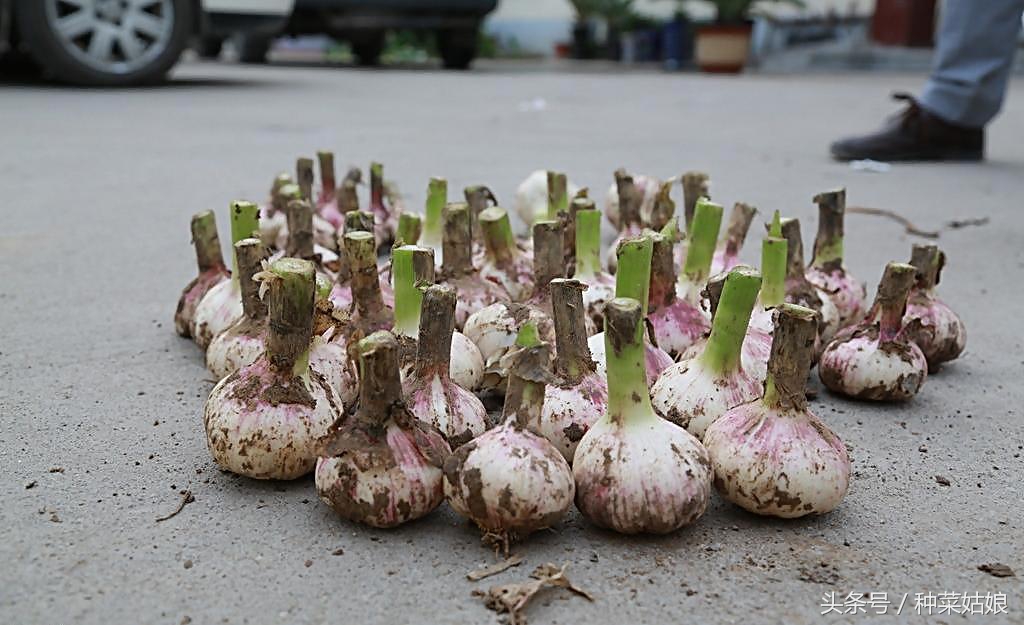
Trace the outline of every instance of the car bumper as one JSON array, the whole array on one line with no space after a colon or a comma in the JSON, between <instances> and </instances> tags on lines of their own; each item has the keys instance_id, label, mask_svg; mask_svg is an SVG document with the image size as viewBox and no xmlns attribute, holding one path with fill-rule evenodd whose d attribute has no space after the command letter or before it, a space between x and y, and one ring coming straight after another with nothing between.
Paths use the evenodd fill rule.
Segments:
<instances>
[{"instance_id":1,"label":"car bumper","mask_svg":"<svg viewBox=\"0 0 1024 625\"><path fill-rule=\"evenodd\" d=\"M208 12L203 15L203 31L205 35L227 36L237 33L274 35L282 31L288 22L289 15L271 14L237 13Z\"/></svg>"}]
</instances>

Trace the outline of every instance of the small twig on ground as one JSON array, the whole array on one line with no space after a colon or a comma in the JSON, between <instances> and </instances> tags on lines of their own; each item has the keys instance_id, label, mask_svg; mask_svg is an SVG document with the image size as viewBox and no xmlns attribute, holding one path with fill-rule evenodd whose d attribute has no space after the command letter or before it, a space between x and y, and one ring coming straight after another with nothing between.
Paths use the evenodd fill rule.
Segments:
<instances>
[{"instance_id":1,"label":"small twig on ground","mask_svg":"<svg viewBox=\"0 0 1024 625\"><path fill-rule=\"evenodd\" d=\"M156 522L160 522L168 520L176 516L183 510L186 505L195 501L195 498L190 490L186 490L182 495L182 498L177 508L171 513L165 516L156 518Z\"/></svg>"},{"instance_id":2,"label":"small twig on ground","mask_svg":"<svg viewBox=\"0 0 1024 625\"><path fill-rule=\"evenodd\" d=\"M559 567L551 563L547 563L536 568L530 576L534 579L521 583L512 583L503 585L493 586L485 592L481 591L474 591L473 595L483 597L486 607L500 614L506 612L509 616L509 625L526 625L526 620L522 612L534 596L545 587L562 587L590 601L595 600L589 593L573 585L565 575L566 565Z\"/></svg>"},{"instance_id":3,"label":"small twig on ground","mask_svg":"<svg viewBox=\"0 0 1024 625\"><path fill-rule=\"evenodd\" d=\"M980 218L971 218L960 220L952 220L946 223L946 227L950 229L958 229L966 227L981 226L987 225L989 222L989 217L982 217Z\"/></svg>"},{"instance_id":4,"label":"small twig on ground","mask_svg":"<svg viewBox=\"0 0 1024 625\"><path fill-rule=\"evenodd\" d=\"M868 215L885 217L897 222L903 226L907 234L932 239L938 239L940 234L938 231L929 231L921 230L910 221L895 211L884 209L855 206L846 208L846 212L851 213Z\"/></svg>"},{"instance_id":5,"label":"small twig on ground","mask_svg":"<svg viewBox=\"0 0 1024 625\"><path fill-rule=\"evenodd\" d=\"M467 574L467 578L472 581L478 581L502 572L510 568L515 567L523 562L523 558L518 555L514 555L500 562L474 570Z\"/></svg>"}]
</instances>

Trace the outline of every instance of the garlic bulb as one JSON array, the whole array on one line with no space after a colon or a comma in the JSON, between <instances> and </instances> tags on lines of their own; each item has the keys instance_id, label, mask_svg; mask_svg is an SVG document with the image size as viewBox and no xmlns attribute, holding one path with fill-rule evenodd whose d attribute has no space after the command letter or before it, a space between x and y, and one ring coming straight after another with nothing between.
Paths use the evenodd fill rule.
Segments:
<instances>
[{"instance_id":1,"label":"garlic bulb","mask_svg":"<svg viewBox=\"0 0 1024 625\"><path fill-rule=\"evenodd\" d=\"M259 283L252 278L261 270L266 251L258 238L246 238L236 243L234 253L237 262L243 312L242 317L229 327L214 337L206 350L206 364L208 369L218 380L254 362L266 349L267 324L265 319L267 310L259 295Z\"/></svg>"},{"instance_id":2,"label":"garlic bulb","mask_svg":"<svg viewBox=\"0 0 1024 625\"><path fill-rule=\"evenodd\" d=\"M587 317L596 329L603 327L603 310L608 301L614 298L615 280L611 275L604 271L601 264L600 247L601 240L600 229L601 213L594 209L576 211L575 217L575 272L573 277L587 285L587 289L583 291L583 302Z\"/></svg>"},{"instance_id":3,"label":"garlic bulb","mask_svg":"<svg viewBox=\"0 0 1024 625\"><path fill-rule=\"evenodd\" d=\"M194 245L199 273L183 290L179 299L174 317L175 329L180 336L188 338L192 336L195 312L199 302L208 291L218 284L229 280L230 274L223 261L214 215L211 210L193 215L191 222L192 241Z\"/></svg>"},{"instance_id":4,"label":"garlic bulb","mask_svg":"<svg viewBox=\"0 0 1024 625\"><path fill-rule=\"evenodd\" d=\"M733 207L724 238L719 243L715 250L713 259L711 264L710 275L716 275L730 270L740 262L739 255L753 219L757 212L756 207L740 202L736 202Z\"/></svg>"},{"instance_id":5,"label":"garlic bulb","mask_svg":"<svg viewBox=\"0 0 1024 625\"><path fill-rule=\"evenodd\" d=\"M862 321L839 332L822 354L819 364L819 374L822 381L830 390L852 397L878 401L899 401L911 399L921 388L927 375L927 364L925 356L904 330L903 321L908 295L916 276L915 266L892 262L887 265L874 302Z\"/></svg>"},{"instance_id":6,"label":"garlic bulb","mask_svg":"<svg viewBox=\"0 0 1024 625\"><path fill-rule=\"evenodd\" d=\"M373 235L380 249L386 249L390 247L395 238L400 210L394 204L390 208L384 203L385 187L382 164L374 162L370 166L370 200L368 209L374 216L374 224Z\"/></svg>"},{"instance_id":7,"label":"garlic bulb","mask_svg":"<svg viewBox=\"0 0 1024 625\"><path fill-rule=\"evenodd\" d=\"M618 247L619 271L616 277L616 296L632 298L642 302L644 317L649 298L650 276L654 237L650 234L623 241ZM652 344L645 328L644 357L648 385L653 385L663 370L672 364L672 358L664 351ZM605 376L607 371L606 358L606 340L604 332L593 334L588 340L588 345L599 375Z\"/></svg>"},{"instance_id":8,"label":"garlic bulb","mask_svg":"<svg viewBox=\"0 0 1024 625\"><path fill-rule=\"evenodd\" d=\"M919 346L928 363L929 372L937 371L943 363L956 359L964 350L966 342L966 330L964 324L957 314L937 296L935 288L939 281L941 270L945 263L945 256L935 245L914 245L910 262L917 270L916 284L910 293L903 321L906 335Z\"/></svg>"},{"instance_id":9,"label":"garlic bulb","mask_svg":"<svg viewBox=\"0 0 1024 625\"><path fill-rule=\"evenodd\" d=\"M605 332L608 356L608 410L585 434L574 453L573 470L577 490L575 503L583 515L594 524L623 533L667 533L693 522L705 512L711 491L711 468L709 455L701 443L684 429L657 416L651 405L644 373L642 306L638 300L617 298L608 304L605 315Z\"/></svg>"},{"instance_id":10,"label":"garlic bulb","mask_svg":"<svg viewBox=\"0 0 1024 625\"><path fill-rule=\"evenodd\" d=\"M297 160L296 171L296 184L282 187L281 192L289 202L297 200L306 201L311 207L315 205L313 188L314 182L313 160L301 156ZM321 216L318 212L311 210L312 216L312 222L309 234L315 244L325 249L333 251L337 250L337 227ZM286 214L288 221L287 230L293 229L291 210ZM282 236L288 235L288 231L282 231Z\"/></svg>"},{"instance_id":11,"label":"garlic bulb","mask_svg":"<svg viewBox=\"0 0 1024 625\"><path fill-rule=\"evenodd\" d=\"M481 309L468 318L461 333L476 346L483 360L483 381L476 388L501 394L507 385L507 372L501 367L501 360L514 344L518 329L529 320L537 325L542 336L554 336L554 326L551 318L539 310L523 304L504 302L499 302Z\"/></svg>"},{"instance_id":12,"label":"garlic bulb","mask_svg":"<svg viewBox=\"0 0 1024 625\"><path fill-rule=\"evenodd\" d=\"M483 308L499 301L508 300L508 294L501 286L483 278L473 265L471 223L468 205L460 202L447 204L444 225L442 274L443 282L455 288L459 294L456 311L456 328L463 328L469 316Z\"/></svg>"},{"instance_id":13,"label":"garlic bulb","mask_svg":"<svg viewBox=\"0 0 1024 625\"><path fill-rule=\"evenodd\" d=\"M502 415L503 423L455 450L444 464L445 494L450 506L458 513L472 520L484 531L484 540L504 547L507 554L509 542L520 539L537 530L553 526L565 516L572 504L575 492L572 471L558 450L544 438L530 431L525 424L539 420L544 400L545 382L550 375L546 368L550 360L547 345L539 340L535 325L527 323L517 337L517 350L507 354L505 366L511 371Z\"/></svg>"},{"instance_id":14,"label":"garlic bulb","mask_svg":"<svg viewBox=\"0 0 1024 625\"><path fill-rule=\"evenodd\" d=\"M639 215L642 223L650 223L651 212L663 183L655 177L642 174L632 176L632 180L639 197ZM609 222L618 230L620 229L620 205L619 186L616 182L609 186L605 200L604 213Z\"/></svg>"},{"instance_id":15,"label":"garlic bulb","mask_svg":"<svg viewBox=\"0 0 1024 625\"><path fill-rule=\"evenodd\" d=\"M651 403L659 415L682 427L700 439L709 425L731 408L759 397L762 391L762 380L748 373L742 365L741 354L749 320L761 283L761 277L755 270L740 266L730 271L724 285L709 338L702 352L694 358L677 362L665 370L651 389Z\"/></svg>"},{"instance_id":16,"label":"garlic bulb","mask_svg":"<svg viewBox=\"0 0 1024 625\"><path fill-rule=\"evenodd\" d=\"M582 293L587 286L575 280L557 278L550 282L556 338L555 379L546 386L543 408L538 420L526 422L530 430L544 437L560 451L567 461L571 462L577 444L592 424L598 420L605 411L607 402L607 387L604 377L598 375L588 347Z\"/></svg>"},{"instance_id":17,"label":"garlic bulb","mask_svg":"<svg viewBox=\"0 0 1024 625\"><path fill-rule=\"evenodd\" d=\"M443 263L444 210L447 203L447 179L439 177L432 177L429 181L423 222L418 244L432 249L435 261L439 266Z\"/></svg>"},{"instance_id":18,"label":"garlic bulb","mask_svg":"<svg viewBox=\"0 0 1024 625\"><path fill-rule=\"evenodd\" d=\"M365 336L382 329L389 329L393 324L393 312L384 302L381 284L377 267L376 243L373 233L364 231L352 231L344 234L344 243L350 274L350 285L354 305L353 324Z\"/></svg>"},{"instance_id":19,"label":"garlic bulb","mask_svg":"<svg viewBox=\"0 0 1024 625\"><path fill-rule=\"evenodd\" d=\"M658 346L674 357L681 355L692 345L705 337L710 328L710 316L701 306L701 295L708 279L723 210L720 206L701 198L697 204L688 237L686 258L676 284L673 280L675 274L671 240L660 234L651 234L655 245L652 257L649 321Z\"/></svg>"},{"instance_id":20,"label":"garlic bulb","mask_svg":"<svg viewBox=\"0 0 1024 625\"><path fill-rule=\"evenodd\" d=\"M818 194L813 198L819 207L818 231L814 243L814 252L811 262L806 271L806 279L816 287L821 296L830 300L837 310L838 316L838 328L845 327L860 320L864 316L866 292L864 285L851 275L844 266L843 260L845 199L846 195L845 188L842 188ZM828 340L832 335L826 334L822 340Z\"/></svg>"},{"instance_id":21,"label":"garlic bulb","mask_svg":"<svg viewBox=\"0 0 1024 625\"><path fill-rule=\"evenodd\" d=\"M337 231L343 228L345 219L344 214L339 207L337 182L335 177L334 154L329 151L318 151L317 154L320 171L321 187L317 196L316 203L317 213ZM358 169L353 170L362 176Z\"/></svg>"},{"instance_id":22,"label":"garlic bulb","mask_svg":"<svg viewBox=\"0 0 1024 625\"><path fill-rule=\"evenodd\" d=\"M193 320L192 336L198 345L205 350L215 336L229 327L243 315L240 287L236 269L231 280L223 281L209 289L197 304ZM232 202L230 213L232 245L243 239L251 237L259 231L258 208L254 203L243 201ZM233 265L237 270L237 259L233 259Z\"/></svg>"},{"instance_id":23,"label":"garlic bulb","mask_svg":"<svg viewBox=\"0 0 1024 625\"><path fill-rule=\"evenodd\" d=\"M259 237L266 248L275 248L279 239L281 239L281 231L287 228L287 224L284 207L287 199L279 192L284 186L295 184L289 173L281 173L274 178L267 203L260 207L259 220Z\"/></svg>"},{"instance_id":24,"label":"garlic bulb","mask_svg":"<svg viewBox=\"0 0 1024 625\"><path fill-rule=\"evenodd\" d=\"M316 458L316 442L341 415L342 401L323 376L308 364L314 305L314 267L309 261L285 258L272 263L269 298L270 332L265 353L252 364L226 377L215 386L204 407L204 422L208 446L215 462L224 469L256 479L294 479L312 471Z\"/></svg>"},{"instance_id":25,"label":"garlic bulb","mask_svg":"<svg viewBox=\"0 0 1024 625\"><path fill-rule=\"evenodd\" d=\"M551 219L556 213L551 211L549 207L549 180L557 173L543 170L536 170L520 183L515 193L516 210L521 220L528 226L540 219ZM579 187L570 181L566 181L565 188L565 197L573 197L578 193Z\"/></svg>"},{"instance_id":26,"label":"garlic bulb","mask_svg":"<svg viewBox=\"0 0 1024 625\"><path fill-rule=\"evenodd\" d=\"M456 294L449 285L433 285L426 289L422 298L422 312L419 318L419 330L414 361L403 383L404 394L410 409L416 418L437 428L445 437L452 447L456 448L484 432L488 427L486 410L482 403L473 393L453 381L450 375Z\"/></svg>"},{"instance_id":27,"label":"garlic bulb","mask_svg":"<svg viewBox=\"0 0 1024 625\"><path fill-rule=\"evenodd\" d=\"M343 518L376 527L389 528L424 516L440 505L444 496L442 467L451 450L437 431L417 421L403 404L399 375L398 342L389 332L379 331L360 341L357 346L360 362L360 393L358 405L351 415L335 423L321 442L320 456L316 463L315 482L318 497Z\"/></svg>"},{"instance_id":28,"label":"garlic bulb","mask_svg":"<svg viewBox=\"0 0 1024 625\"><path fill-rule=\"evenodd\" d=\"M517 243L512 231L508 215L505 210L498 207L484 209L477 217L484 242L482 255L478 264L481 277L502 286L509 295L512 301L519 302L526 300L534 290L532 258Z\"/></svg>"},{"instance_id":29,"label":"garlic bulb","mask_svg":"<svg viewBox=\"0 0 1024 625\"><path fill-rule=\"evenodd\" d=\"M711 456L717 490L728 500L753 513L788 518L827 513L837 508L848 490L851 466L844 443L809 410L805 395L805 386L813 355L818 313L810 309L790 304L783 304L778 307L768 378L762 398L733 408L709 426L704 436L704 443Z\"/></svg>"},{"instance_id":30,"label":"garlic bulb","mask_svg":"<svg viewBox=\"0 0 1024 625\"><path fill-rule=\"evenodd\" d=\"M803 246L799 221L795 218L784 218L777 224L778 230L771 232L772 236L781 236L787 240L787 275L785 283L787 302L810 308L821 314L819 330L820 345L824 346L840 327L840 313L832 299L809 282L806 276L803 252ZM776 224L771 227L776 230Z\"/></svg>"},{"instance_id":31,"label":"garlic bulb","mask_svg":"<svg viewBox=\"0 0 1024 625\"><path fill-rule=\"evenodd\" d=\"M344 235L339 240L339 251L336 279L329 295L329 300L339 310L351 310L354 304L352 292L351 277L351 263L344 244ZM353 210L346 213L345 233L359 231L372 233L373 227L373 216L369 213L357 210ZM390 309L394 304L394 293L390 283L380 275L379 286L384 307Z\"/></svg>"},{"instance_id":32,"label":"garlic bulb","mask_svg":"<svg viewBox=\"0 0 1024 625\"><path fill-rule=\"evenodd\" d=\"M621 168L614 172L616 186L618 190L619 203L618 222L619 233L608 249L606 264L610 273L617 273L617 256L619 247L625 240L636 237L642 234L644 230L644 224L641 218L640 206L642 198L641 191L637 188L634 178Z\"/></svg>"}]
</instances>

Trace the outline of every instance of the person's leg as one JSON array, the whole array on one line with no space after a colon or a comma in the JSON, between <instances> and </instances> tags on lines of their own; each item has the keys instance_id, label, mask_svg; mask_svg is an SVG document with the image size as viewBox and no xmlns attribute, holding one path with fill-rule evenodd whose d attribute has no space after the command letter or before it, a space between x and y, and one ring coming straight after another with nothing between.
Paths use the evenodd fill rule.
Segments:
<instances>
[{"instance_id":1,"label":"person's leg","mask_svg":"<svg viewBox=\"0 0 1024 625\"><path fill-rule=\"evenodd\" d=\"M1001 108L1018 44L1024 0L945 0L942 9L933 71L920 100L922 106L950 123L972 128L981 128L993 118Z\"/></svg>"}]
</instances>

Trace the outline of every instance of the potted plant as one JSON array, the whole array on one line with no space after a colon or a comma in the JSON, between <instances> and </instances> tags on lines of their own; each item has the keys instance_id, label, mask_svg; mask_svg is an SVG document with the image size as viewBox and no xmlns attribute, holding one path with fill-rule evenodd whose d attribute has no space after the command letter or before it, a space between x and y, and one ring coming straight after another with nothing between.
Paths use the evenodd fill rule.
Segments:
<instances>
[{"instance_id":1,"label":"potted plant","mask_svg":"<svg viewBox=\"0 0 1024 625\"><path fill-rule=\"evenodd\" d=\"M752 28L752 7L759 0L711 0L717 11L716 20L712 23L699 26L696 31L696 62L702 71L720 73L739 73L744 69L749 51ZM770 1L784 1L797 6L803 6L802 0L766 0Z\"/></svg>"}]
</instances>

